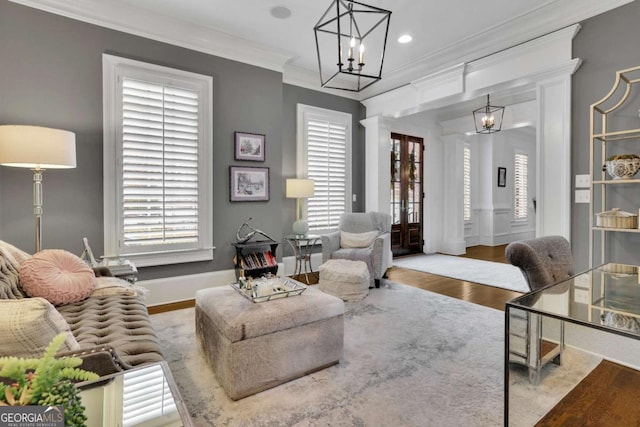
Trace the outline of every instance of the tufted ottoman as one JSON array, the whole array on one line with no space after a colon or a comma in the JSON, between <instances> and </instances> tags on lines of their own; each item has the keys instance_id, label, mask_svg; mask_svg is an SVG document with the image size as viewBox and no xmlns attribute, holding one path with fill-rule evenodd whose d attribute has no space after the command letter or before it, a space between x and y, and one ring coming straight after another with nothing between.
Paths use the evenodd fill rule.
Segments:
<instances>
[{"instance_id":1,"label":"tufted ottoman","mask_svg":"<svg viewBox=\"0 0 640 427\"><path fill-rule=\"evenodd\" d=\"M319 268L319 289L325 292L338 297L346 301L357 301L363 299L368 295L370 282L370 274L366 263L362 261L355 261L340 259L333 259L325 262Z\"/></svg>"},{"instance_id":2,"label":"tufted ottoman","mask_svg":"<svg viewBox=\"0 0 640 427\"><path fill-rule=\"evenodd\" d=\"M340 299L325 294L317 289L309 288L300 295L258 303L250 301L228 285L197 291L195 311L196 334L204 355L219 381L231 399L236 400L278 385L337 363L342 355L344 325L343 321L344 305Z\"/></svg>"}]
</instances>

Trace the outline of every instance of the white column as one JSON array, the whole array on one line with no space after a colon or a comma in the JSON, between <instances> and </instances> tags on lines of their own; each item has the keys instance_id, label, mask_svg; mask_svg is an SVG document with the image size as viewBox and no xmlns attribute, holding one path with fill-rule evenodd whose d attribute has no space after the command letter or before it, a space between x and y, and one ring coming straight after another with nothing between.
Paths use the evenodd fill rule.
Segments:
<instances>
[{"instance_id":1,"label":"white column","mask_svg":"<svg viewBox=\"0 0 640 427\"><path fill-rule=\"evenodd\" d=\"M390 173L390 126L387 118L379 116L375 116L360 121L365 128L365 210L390 213L390 194L389 187L391 178Z\"/></svg>"},{"instance_id":2,"label":"white column","mask_svg":"<svg viewBox=\"0 0 640 427\"><path fill-rule=\"evenodd\" d=\"M423 205L424 212L423 225L424 253L433 253L441 251L444 233L444 211L446 190L445 185L447 178L445 163L444 146L442 139L435 131L429 130L425 139L424 177L423 190L425 193L425 197Z\"/></svg>"},{"instance_id":3,"label":"white column","mask_svg":"<svg viewBox=\"0 0 640 427\"><path fill-rule=\"evenodd\" d=\"M441 251L446 254L457 255L464 254L466 250L464 235L463 200L464 189L463 188L463 158L464 136L460 135L454 135L443 138L444 150L444 215L444 230Z\"/></svg>"},{"instance_id":4,"label":"white column","mask_svg":"<svg viewBox=\"0 0 640 427\"><path fill-rule=\"evenodd\" d=\"M571 74L567 74L551 79L537 82L537 102L539 119L537 123L537 150L538 168L536 185L538 213L536 217L536 236L557 235L570 239L571 225L571 86Z\"/></svg>"}]
</instances>

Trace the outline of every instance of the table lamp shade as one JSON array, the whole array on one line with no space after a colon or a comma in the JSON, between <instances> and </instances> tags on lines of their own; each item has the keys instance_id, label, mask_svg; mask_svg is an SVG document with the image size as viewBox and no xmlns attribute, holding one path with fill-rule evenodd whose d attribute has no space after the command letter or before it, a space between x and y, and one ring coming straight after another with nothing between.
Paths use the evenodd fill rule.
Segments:
<instances>
[{"instance_id":1,"label":"table lamp shade","mask_svg":"<svg viewBox=\"0 0 640 427\"><path fill-rule=\"evenodd\" d=\"M314 196L314 181L310 179L286 179L286 198L296 198L297 218L293 225L293 230L296 235L301 236L306 235L309 227L306 221L304 221L302 213L302 206L301 199L312 197Z\"/></svg>"},{"instance_id":2,"label":"table lamp shade","mask_svg":"<svg viewBox=\"0 0 640 427\"><path fill-rule=\"evenodd\" d=\"M286 198L308 198L314 196L314 181L310 179L286 179Z\"/></svg>"},{"instance_id":3,"label":"table lamp shade","mask_svg":"<svg viewBox=\"0 0 640 427\"><path fill-rule=\"evenodd\" d=\"M36 169L53 169L76 168L75 134L68 131L50 128L34 126L4 125L0 127L0 165Z\"/></svg>"}]
</instances>

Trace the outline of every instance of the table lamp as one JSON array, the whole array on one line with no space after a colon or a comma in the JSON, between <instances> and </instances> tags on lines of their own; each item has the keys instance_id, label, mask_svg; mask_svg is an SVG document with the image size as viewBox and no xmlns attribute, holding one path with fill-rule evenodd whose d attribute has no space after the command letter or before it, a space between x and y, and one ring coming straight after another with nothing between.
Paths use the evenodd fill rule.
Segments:
<instances>
[{"instance_id":1,"label":"table lamp","mask_svg":"<svg viewBox=\"0 0 640 427\"><path fill-rule=\"evenodd\" d=\"M63 169L76 167L75 134L68 131L43 127L33 126L4 125L0 127L0 165L13 167L28 168L33 171L33 180L35 227L35 251L40 252L42 245L42 229L43 203L42 178L44 169Z\"/></svg>"},{"instance_id":2,"label":"table lamp","mask_svg":"<svg viewBox=\"0 0 640 427\"><path fill-rule=\"evenodd\" d=\"M298 236L303 236L307 234L308 228L307 222L303 219L301 199L309 198L314 196L314 181L310 179L286 179L286 198L296 198L297 219L293 224L293 233Z\"/></svg>"}]
</instances>

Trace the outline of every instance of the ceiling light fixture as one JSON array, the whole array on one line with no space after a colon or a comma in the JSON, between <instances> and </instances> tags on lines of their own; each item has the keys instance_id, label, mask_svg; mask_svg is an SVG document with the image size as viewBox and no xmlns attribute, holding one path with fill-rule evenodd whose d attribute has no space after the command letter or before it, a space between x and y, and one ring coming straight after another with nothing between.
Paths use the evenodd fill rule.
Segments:
<instances>
[{"instance_id":1,"label":"ceiling light fixture","mask_svg":"<svg viewBox=\"0 0 640 427\"><path fill-rule=\"evenodd\" d=\"M276 6L270 9L270 14L274 17L278 19L286 19L290 17L291 15L291 10L286 7L282 6Z\"/></svg>"},{"instance_id":2,"label":"ceiling light fixture","mask_svg":"<svg viewBox=\"0 0 640 427\"><path fill-rule=\"evenodd\" d=\"M357 92L362 90L381 79L382 71L391 12L386 10L354 1L333 0L314 28L320 77L322 87ZM367 56L367 62L365 62L365 45Z\"/></svg>"},{"instance_id":3,"label":"ceiling light fixture","mask_svg":"<svg viewBox=\"0 0 640 427\"><path fill-rule=\"evenodd\" d=\"M476 133L485 134L489 134L499 132L501 129L505 107L501 106L491 106L489 95L487 95L487 102L486 106L477 109L473 111L474 120L476 131Z\"/></svg>"},{"instance_id":4,"label":"ceiling light fixture","mask_svg":"<svg viewBox=\"0 0 640 427\"><path fill-rule=\"evenodd\" d=\"M412 36L408 34L403 34L397 39L398 43L404 44L408 43L412 41Z\"/></svg>"}]
</instances>

